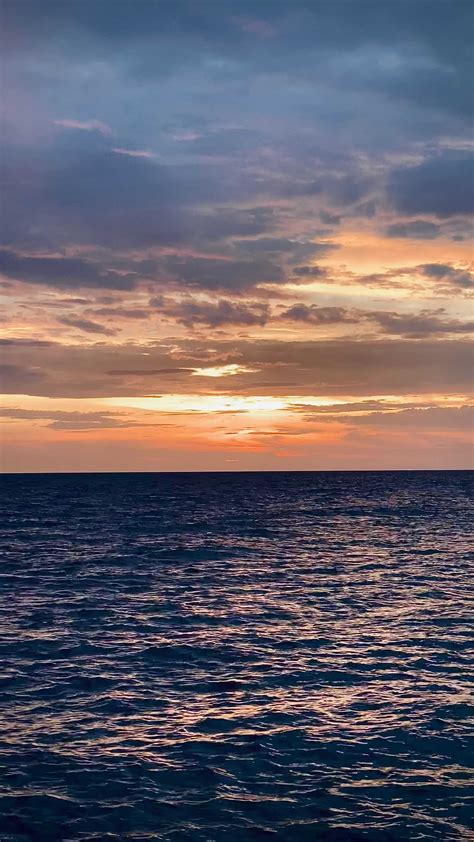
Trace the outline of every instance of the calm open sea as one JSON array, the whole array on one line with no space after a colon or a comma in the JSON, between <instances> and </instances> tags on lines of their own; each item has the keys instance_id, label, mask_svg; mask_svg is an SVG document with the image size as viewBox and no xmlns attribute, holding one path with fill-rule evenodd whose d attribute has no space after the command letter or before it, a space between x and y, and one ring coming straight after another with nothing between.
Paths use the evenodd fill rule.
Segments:
<instances>
[{"instance_id":1,"label":"calm open sea","mask_svg":"<svg viewBox=\"0 0 474 842\"><path fill-rule=\"evenodd\" d=\"M4 500L1 620L0 833L1 840L237 840L395 840L472 839L472 721L469 717L469 680L473 678L472 622L474 607L469 550L470 487L474 475L465 472L151 474L7 476L3 481Z\"/></svg>"}]
</instances>

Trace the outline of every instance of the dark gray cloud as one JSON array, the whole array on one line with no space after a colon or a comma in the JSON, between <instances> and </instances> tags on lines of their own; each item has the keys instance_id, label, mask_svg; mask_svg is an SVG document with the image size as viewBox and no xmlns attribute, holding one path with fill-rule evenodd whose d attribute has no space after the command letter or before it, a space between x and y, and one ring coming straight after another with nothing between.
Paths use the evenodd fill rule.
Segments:
<instances>
[{"instance_id":1,"label":"dark gray cloud","mask_svg":"<svg viewBox=\"0 0 474 842\"><path fill-rule=\"evenodd\" d=\"M380 178L366 158L444 135L449 121L450 133L464 137L469 130L472 16L466 0L434 3L430 0L375 0L340 0L336 3L230 0L206 0L197 7L191 0L121 0L119 7L110 0L44 0L4 0L2 11L7 36L5 64L7 87L30 98L35 108L7 108L7 136L14 144L4 152L6 202L9 209L4 242L13 247L83 243L123 249L236 236L252 236L272 230L270 209L253 216L242 209L242 203L273 197L324 199L324 207L315 210L323 224L338 224L337 207L369 214ZM391 193L403 212L417 201L439 215L451 214L463 168L462 153L444 153L408 170L398 169L392 176ZM431 183L454 186L441 200L430 192ZM150 150L150 158L117 153L113 150ZM100 84L86 84L92 69L100 67ZM455 213L470 204L460 194ZM44 129L54 125L54 141Z\"/></svg>"},{"instance_id":2,"label":"dark gray cloud","mask_svg":"<svg viewBox=\"0 0 474 842\"><path fill-rule=\"evenodd\" d=\"M327 269L323 267L317 266L309 266L305 265L303 266L297 266L292 269L292 274L300 278L306 279L307 278L324 278L327 274Z\"/></svg>"},{"instance_id":3,"label":"dark gray cloud","mask_svg":"<svg viewBox=\"0 0 474 842\"><path fill-rule=\"evenodd\" d=\"M377 273L366 275L349 274L344 276L344 283L352 283L384 288L398 288L410 285L414 291L421 286L420 279L424 285L430 282L432 294L452 295L467 294L474 284L474 273L469 269L461 269L453 265L445 263L429 263L412 266L406 266ZM338 277L326 275L325 282L329 283L338 282Z\"/></svg>"},{"instance_id":4,"label":"dark gray cloud","mask_svg":"<svg viewBox=\"0 0 474 842\"><path fill-rule=\"evenodd\" d=\"M193 300L186 300L170 304L163 308L163 313L167 316L186 326L193 327L197 325L205 325L211 327L224 327L229 325L242 326L264 326L270 318L270 312L268 304L259 302L247 302L243 303L230 301L225 299L220 299L215 302L205 302Z\"/></svg>"},{"instance_id":5,"label":"dark gray cloud","mask_svg":"<svg viewBox=\"0 0 474 842\"><path fill-rule=\"evenodd\" d=\"M434 393L442 390L447 394L470 391L472 383L471 343L459 340L433 340L418 341L407 339L396 340L358 341L347 339L291 342L263 340L219 344L221 356L227 351L225 362L236 362L266 371L264 393L287 394L290 386L293 394L367 394ZM263 382L260 375L247 375L243 380L255 389ZM229 358L232 347L239 354L238 358ZM237 389L239 381L237 377L232 382Z\"/></svg>"},{"instance_id":6,"label":"dark gray cloud","mask_svg":"<svg viewBox=\"0 0 474 842\"><path fill-rule=\"evenodd\" d=\"M213 45L214 39L220 36L222 48L245 47L259 31L248 24L258 21L273 25L271 34L290 39L290 45L311 45L315 36L330 47L337 45L348 47L380 42L387 43L400 41L410 32L413 39L431 43L434 54L457 58L462 47L466 50L469 45L468 36L473 27L469 2L454 0L447 9L443 3L434 7L429 0L420 0L414 5L408 0L387 3L382 10L377 0L360 0L355 12L352 0L341 0L336 7L323 5L316 8L311 0L295 0L290 14L285 0L274 0L271 7L263 0L206 0L197 11L192 0L162 0L158 3L151 3L147 0L122 0L120 14L112 15L109 0L71 0L66 6L59 0L45 0L40 12L34 0L21 0L21 15L25 16L24 30L34 38L73 27L101 40L128 42L145 37L178 35ZM6 21L13 25L19 20L18 0L3 0ZM256 48L261 52L266 45L257 41ZM279 24L286 24L283 32L275 30ZM269 43L268 49L271 54L275 44ZM296 21L291 17L297 12Z\"/></svg>"},{"instance_id":7,"label":"dark gray cloud","mask_svg":"<svg viewBox=\"0 0 474 842\"><path fill-rule=\"evenodd\" d=\"M188 222L189 236L194 239L214 242L230 236L242 236L251 237L273 231L278 225L278 210L271 207L260 206L245 208L235 208L222 206L217 211L195 212ZM250 243L253 241L244 241Z\"/></svg>"},{"instance_id":8,"label":"dark gray cloud","mask_svg":"<svg viewBox=\"0 0 474 842\"><path fill-rule=\"evenodd\" d=\"M325 202L329 201L333 207L347 209L353 206L357 206L373 189L375 185L374 179L358 172L356 165L346 161L346 168L355 170L349 173L323 174L316 179L296 178L280 182L280 186L276 183L271 186L270 192L275 195L290 198L321 197Z\"/></svg>"},{"instance_id":9,"label":"dark gray cloud","mask_svg":"<svg viewBox=\"0 0 474 842\"><path fill-rule=\"evenodd\" d=\"M345 215L376 217L386 173L386 153L416 153L425 160L410 167L396 167L389 178L388 195L401 214L435 214L440 217L467 212L473 207L465 181L472 171L466 153L438 149L448 130L454 139L468 137L472 18L467 1L397 0L338 0L337 4L276 0L205 0L197 6L192 0L71 0L67 1L4 0L2 7L6 31L5 88L13 93L6 109L7 141L3 157L5 201L4 245L11 250L1 255L8 277L54 286L132 289L143 275L155 281L165 267L179 284L206 289L242 291L262 282L282 283L289 274L299 278L312 259L338 247L315 233L315 225L337 226ZM170 258L166 267L153 257L154 267L125 260L123 252L145 252L159 246L186 250L193 258ZM414 220L389 226L388 235L431 239L437 232L434 222ZM50 257L69 246L78 246L92 259ZM293 239L280 233L290 219L292 231L302 226ZM209 261L227 258L226 273ZM120 275L113 270L119 253L123 263ZM91 257L100 248L100 260Z\"/></svg>"},{"instance_id":10,"label":"dark gray cloud","mask_svg":"<svg viewBox=\"0 0 474 842\"><path fill-rule=\"evenodd\" d=\"M107 48L142 47L134 62L134 72L161 74L182 61L188 52L248 60L253 66L258 61L265 69L279 71L285 67L303 73L308 56L322 49L332 51L338 48L348 51L380 46L395 48L410 39L421 54L427 53L432 56L434 65L462 66L469 56L470 36L473 26L469 3L462 0L434 4L428 0L386 2L382 8L376 0L359 0L356 10L352 0L341 0L336 4L315 4L309 0L295 0L290 9L284 0L276 0L270 5L264 0L207 0L198 7L190 0L162 0L158 4L145 0L122 0L119 13L112 13L109 0L70 0L66 5L59 0L44 0L40 11L34 0L4 0L3 9L6 25L13 30L21 24L25 40L24 49L30 49L47 37L68 35L72 42L59 45L66 53L68 46L87 49L91 55L107 54ZM397 96L414 96L404 90L405 75L399 69L386 64L385 73L398 80ZM168 48L150 64L148 55L157 45Z\"/></svg>"},{"instance_id":11,"label":"dark gray cloud","mask_svg":"<svg viewBox=\"0 0 474 842\"><path fill-rule=\"evenodd\" d=\"M114 413L98 411L83 412L77 411L43 410L18 408L14 407L0 408L0 418L13 420L42 421L47 421L47 427L59 430L82 431L150 426L164 426L159 424L146 423L133 420L122 413Z\"/></svg>"},{"instance_id":12,"label":"dark gray cloud","mask_svg":"<svg viewBox=\"0 0 474 842\"><path fill-rule=\"evenodd\" d=\"M268 258L280 256L292 263L296 263L316 257L326 255L338 247L337 244L327 241L320 242L314 241L301 241L280 237L261 237L256 239L234 240L232 245L235 250L243 254L250 255L267 256Z\"/></svg>"},{"instance_id":13,"label":"dark gray cloud","mask_svg":"<svg viewBox=\"0 0 474 842\"><path fill-rule=\"evenodd\" d=\"M353 415L377 411L383 412L396 411L400 411L400 403L393 401L374 399L360 401L348 402L318 406L313 404L303 403L290 405L291 410L300 413L304 414L305 420L317 419L323 415L344 415L348 414ZM417 404L409 404L403 403L404 408L418 408ZM433 405L429 404L422 407L429 408Z\"/></svg>"},{"instance_id":14,"label":"dark gray cloud","mask_svg":"<svg viewBox=\"0 0 474 842\"><path fill-rule=\"evenodd\" d=\"M211 290L246 290L261 283L280 283L285 281L286 277L282 267L275 262L265 259L241 260L195 257L185 257L171 256L164 261L164 265L169 273L175 277L177 281L192 287L198 287Z\"/></svg>"},{"instance_id":15,"label":"dark gray cloud","mask_svg":"<svg viewBox=\"0 0 474 842\"><path fill-rule=\"evenodd\" d=\"M326 225L339 225L341 221L342 217L339 215L322 210L320 213L320 218L322 223Z\"/></svg>"},{"instance_id":16,"label":"dark gray cloud","mask_svg":"<svg viewBox=\"0 0 474 842\"><path fill-rule=\"evenodd\" d=\"M360 320L360 316L343 307L335 306L321 307L314 304L308 305L301 303L297 303L280 313L280 318L288 321L303 322L315 325L327 325L343 323L356 323Z\"/></svg>"},{"instance_id":17,"label":"dark gray cloud","mask_svg":"<svg viewBox=\"0 0 474 842\"><path fill-rule=\"evenodd\" d=\"M427 240L434 239L440 236L441 230L439 226L431 222L420 219L407 222L395 223L388 226L385 230L386 237L395 238L402 238Z\"/></svg>"},{"instance_id":18,"label":"dark gray cloud","mask_svg":"<svg viewBox=\"0 0 474 842\"><path fill-rule=\"evenodd\" d=\"M375 322L384 333L394 336L417 339L432 336L447 334L468 334L474 332L474 319L470 321L461 321L457 319L448 318L443 309L431 311L426 310L416 314L406 314L388 311L373 311L350 309L339 306L332 306L322 307L312 304L297 303L279 313L281 318L288 321L299 322L314 325L351 324L362 324L366 322Z\"/></svg>"},{"instance_id":19,"label":"dark gray cloud","mask_svg":"<svg viewBox=\"0 0 474 842\"><path fill-rule=\"evenodd\" d=\"M432 404L414 403L404 403L401 407L400 403L378 400L365 400L367 401L342 403L337 405L319 406L308 404L296 404L291 407L294 411L301 414L306 422L325 423L330 416L332 423L339 423L344 425L377 428L385 428L428 432L443 431L458 432L470 434L474 428L474 406L468 405L457 407L440 407Z\"/></svg>"},{"instance_id":20,"label":"dark gray cloud","mask_svg":"<svg viewBox=\"0 0 474 842\"><path fill-rule=\"evenodd\" d=\"M8 338L0 338L0 347L9 348L47 348L57 344L49 340L42 340L24 337L10 337Z\"/></svg>"},{"instance_id":21,"label":"dark gray cloud","mask_svg":"<svg viewBox=\"0 0 474 842\"><path fill-rule=\"evenodd\" d=\"M84 318L66 317L57 320L61 323L66 326L75 328L81 331L92 334L99 334L111 336L117 333L116 329L109 328L96 322Z\"/></svg>"},{"instance_id":22,"label":"dark gray cloud","mask_svg":"<svg viewBox=\"0 0 474 842\"><path fill-rule=\"evenodd\" d=\"M464 322L456 319L446 318L444 311L425 311L419 314L403 314L391 312L375 312L367 313L366 316L377 323L385 333L395 336L403 336L414 339L445 334L468 334L474 332L474 320Z\"/></svg>"},{"instance_id":23,"label":"dark gray cloud","mask_svg":"<svg viewBox=\"0 0 474 842\"><path fill-rule=\"evenodd\" d=\"M123 250L158 245L177 245L203 240L217 240L229 235L258 234L273 230L275 215L270 208L241 209L225 207L230 197L233 201L250 197L258 191L254 179L240 175L217 161L197 165L186 162L164 164L154 160L115 153L107 138L84 131L66 131L65 136L35 151L32 161L26 160L23 150L10 147L5 150L3 158L4 178L4 203L10 210L1 234L4 245L21 250L42 246L56 247L66 244L85 244ZM215 204L224 205L223 211L212 210Z\"/></svg>"},{"instance_id":24,"label":"dark gray cloud","mask_svg":"<svg viewBox=\"0 0 474 842\"><path fill-rule=\"evenodd\" d=\"M447 150L416 165L398 168L392 172L388 186L388 194L396 209L401 213L411 214L424 213L433 214L441 218L474 213L474 157L472 153Z\"/></svg>"},{"instance_id":25,"label":"dark gray cloud","mask_svg":"<svg viewBox=\"0 0 474 842\"><path fill-rule=\"evenodd\" d=\"M0 363L0 387L3 394L28 394L35 395L39 393L48 394L48 376L46 372L36 365L32 356L28 355L28 360L26 363L21 360L13 362L4 362ZM13 350L15 346L10 346L9 351ZM23 355L19 353L19 358Z\"/></svg>"},{"instance_id":26,"label":"dark gray cloud","mask_svg":"<svg viewBox=\"0 0 474 842\"><path fill-rule=\"evenodd\" d=\"M0 272L12 279L32 284L40 284L65 289L71 289L86 287L126 290L132 289L137 284L137 276L129 273L122 273L108 270L89 260L81 258L61 257L48 257L18 254L8 249L0 249Z\"/></svg>"},{"instance_id":27,"label":"dark gray cloud","mask_svg":"<svg viewBox=\"0 0 474 842\"><path fill-rule=\"evenodd\" d=\"M338 246L331 243L298 242L285 239L260 238L235 241L228 248L224 248L222 257L190 257L174 254L164 258L134 259L130 257L118 257L106 252L93 260L79 257L54 256L49 257L17 253L10 249L0 249L0 272L13 281L70 290L88 288L130 291L144 282L157 286L172 282L179 286L209 290L219 290L244 291L263 283L282 284L293 274L302 278L308 276L317 277L323 275L325 270L313 266L291 267L293 262L328 252ZM63 301L63 305L78 303L88 304L88 299L70 299ZM126 318L140 317L138 313L129 312L127 317L124 307L122 315ZM59 302L48 302L46 306L59 306ZM103 311L103 315L113 315L111 310Z\"/></svg>"},{"instance_id":28,"label":"dark gray cloud","mask_svg":"<svg viewBox=\"0 0 474 842\"><path fill-rule=\"evenodd\" d=\"M338 247L336 243L326 242L297 241L286 238L259 237L255 239L233 240L224 248L222 257L208 256L191 257L174 254L155 262L155 273L164 272L179 285L210 290L246 291L261 284L284 284L294 272L293 265L302 259L325 255ZM152 273L152 262L144 261L136 265L136 269ZM323 272L316 267L308 267L308 274L315 276ZM297 267L296 274L300 274Z\"/></svg>"},{"instance_id":29,"label":"dark gray cloud","mask_svg":"<svg viewBox=\"0 0 474 842\"><path fill-rule=\"evenodd\" d=\"M169 368L147 369L113 369L107 372L108 375L115 376L122 376L145 377L159 375L186 375L193 374L195 370L194 368L175 367L167 367Z\"/></svg>"},{"instance_id":30,"label":"dark gray cloud","mask_svg":"<svg viewBox=\"0 0 474 842\"><path fill-rule=\"evenodd\" d=\"M43 395L54 397L88 397L141 396L146 378L147 393L175 391L179 382L179 393L208 392L205 378L191 377L192 370L213 366L237 365L252 370L213 379L213 391L245 394L300 395L324 395L443 394L461 394L469 392L472 386L472 344L462 339L372 339L356 341L350 338L316 341L282 341L258 339L221 340L214 337L211 344L208 339L184 339L157 346L134 344L111 346L102 343L89 347L57 345L41 348L3 347L4 393ZM144 352L148 355L144 367Z\"/></svg>"},{"instance_id":31,"label":"dark gray cloud","mask_svg":"<svg viewBox=\"0 0 474 842\"><path fill-rule=\"evenodd\" d=\"M360 425L366 425L396 428L412 428L421 427L425 429L442 430L447 429L464 431L470 433L474 428L474 406L467 405L458 408L452 407L410 408L395 412L382 412L378 411L352 418L350 422Z\"/></svg>"},{"instance_id":32,"label":"dark gray cloud","mask_svg":"<svg viewBox=\"0 0 474 842\"><path fill-rule=\"evenodd\" d=\"M101 317L105 317L113 319L138 320L144 320L150 318L152 314L152 310L135 307L103 307L88 311L88 314Z\"/></svg>"},{"instance_id":33,"label":"dark gray cloud","mask_svg":"<svg viewBox=\"0 0 474 842\"><path fill-rule=\"evenodd\" d=\"M449 264L431 263L427 264L423 264L418 267L421 272L428 278L442 282L449 287L463 289L469 289L474 287L474 274L466 270L461 270Z\"/></svg>"}]
</instances>

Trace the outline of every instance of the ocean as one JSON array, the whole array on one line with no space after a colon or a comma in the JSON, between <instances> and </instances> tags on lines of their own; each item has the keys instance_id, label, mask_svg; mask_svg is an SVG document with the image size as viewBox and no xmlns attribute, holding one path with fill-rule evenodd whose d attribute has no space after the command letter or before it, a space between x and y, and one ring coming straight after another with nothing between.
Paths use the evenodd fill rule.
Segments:
<instances>
[{"instance_id":1,"label":"ocean","mask_svg":"<svg viewBox=\"0 0 474 842\"><path fill-rule=\"evenodd\" d=\"M245 842L252 840L473 840L473 722L469 691L473 675L473 594L469 536L473 476L472 472L414 472L10 475L3 479L1 596L0 833L1 840L175 840Z\"/></svg>"}]
</instances>

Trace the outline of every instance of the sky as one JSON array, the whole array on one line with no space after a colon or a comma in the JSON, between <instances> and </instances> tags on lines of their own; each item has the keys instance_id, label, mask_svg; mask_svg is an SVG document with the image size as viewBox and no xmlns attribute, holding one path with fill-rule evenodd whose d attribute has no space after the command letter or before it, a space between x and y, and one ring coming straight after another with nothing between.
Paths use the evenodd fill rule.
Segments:
<instances>
[{"instance_id":1,"label":"sky","mask_svg":"<svg viewBox=\"0 0 474 842\"><path fill-rule=\"evenodd\" d=\"M472 332L474 328L472 226L474 206L472 116L474 11L470 0L98 0L3 0L2 116L3 128L0 276L2 299L2 464L6 472L99 471L458 469L473 467Z\"/></svg>"}]
</instances>

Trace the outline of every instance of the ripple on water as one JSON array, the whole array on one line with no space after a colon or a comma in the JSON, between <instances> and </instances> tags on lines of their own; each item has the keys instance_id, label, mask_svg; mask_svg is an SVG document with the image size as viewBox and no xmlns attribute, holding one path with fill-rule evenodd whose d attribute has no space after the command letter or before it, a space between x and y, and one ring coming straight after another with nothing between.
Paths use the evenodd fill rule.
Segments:
<instances>
[{"instance_id":1,"label":"ripple on water","mask_svg":"<svg viewBox=\"0 0 474 842\"><path fill-rule=\"evenodd\" d=\"M1 660L0 837L6 840L162 839L167 840L368 840L470 839L472 823L472 710L468 684L473 675L472 634L473 601L469 525L472 475L466 472L406 473L12 476L5 479L0 637Z\"/></svg>"}]
</instances>

